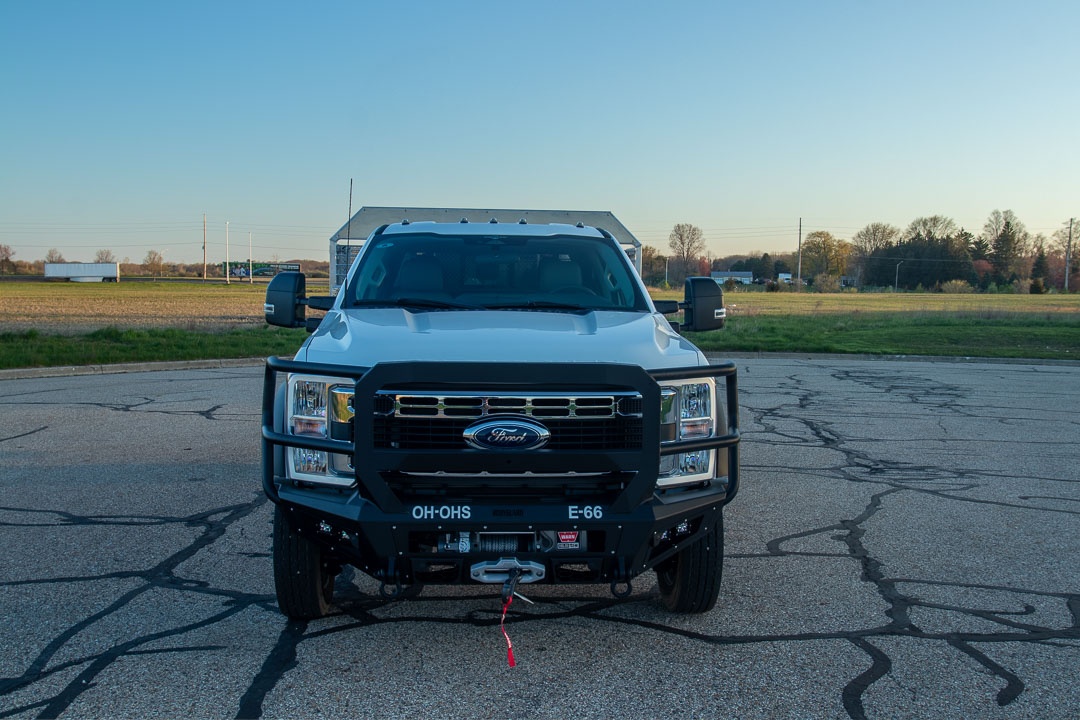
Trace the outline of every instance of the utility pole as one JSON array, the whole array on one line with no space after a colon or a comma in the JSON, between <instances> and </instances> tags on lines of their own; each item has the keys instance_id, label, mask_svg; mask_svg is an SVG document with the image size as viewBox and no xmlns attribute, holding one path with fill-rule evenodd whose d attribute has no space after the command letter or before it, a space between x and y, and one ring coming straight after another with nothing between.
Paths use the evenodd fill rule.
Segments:
<instances>
[{"instance_id":1,"label":"utility pole","mask_svg":"<svg viewBox=\"0 0 1080 720\"><path fill-rule=\"evenodd\" d=\"M802 217L799 218L798 243L798 251L797 274L797 291L802 292L801 269L801 249L802 227Z\"/></svg>"},{"instance_id":2,"label":"utility pole","mask_svg":"<svg viewBox=\"0 0 1080 720\"><path fill-rule=\"evenodd\" d=\"M207 227L206 215L204 212L203 217L203 273L202 277L205 283L207 277L207 260L206 249Z\"/></svg>"},{"instance_id":3,"label":"utility pole","mask_svg":"<svg viewBox=\"0 0 1080 720\"><path fill-rule=\"evenodd\" d=\"M902 260L896 264L895 276L894 281L894 293L898 292L898 274L900 265L902 265L904 261Z\"/></svg>"},{"instance_id":4,"label":"utility pole","mask_svg":"<svg viewBox=\"0 0 1080 720\"><path fill-rule=\"evenodd\" d=\"M249 244L248 260L249 280L249 284L253 284L253 272L252 249L252 234L249 230L248 236Z\"/></svg>"},{"instance_id":5,"label":"utility pole","mask_svg":"<svg viewBox=\"0 0 1080 720\"><path fill-rule=\"evenodd\" d=\"M230 284L230 275L231 273L229 251L229 221L226 221L226 254L225 271L226 285Z\"/></svg>"},{"instance_id":6,"label":"utility pole","mask_svg":"<svg viewBox=\"0 0 1080 720\"><path fill-rule=\"evenodd\" d=\"M1071 267L1071 248L1073 233L1073 227L1075 218L1070 218L1069 225L1069 231L1066 251L1065 268L1064 291L1069 293L1069 279Z\"/></svg>"}]
</instances>

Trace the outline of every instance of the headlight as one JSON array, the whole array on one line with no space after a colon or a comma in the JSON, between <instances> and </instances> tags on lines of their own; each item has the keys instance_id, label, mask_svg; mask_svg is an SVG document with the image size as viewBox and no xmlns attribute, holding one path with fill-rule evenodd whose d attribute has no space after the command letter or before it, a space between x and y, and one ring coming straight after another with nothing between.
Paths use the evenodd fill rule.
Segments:
<instances>
[{"instance_id":1,"label":"headlight","mask_svg":"<svg viewBox=\"0 0 1080 720\"><path fill-rule=\"evenodd\" d=\"M331 436L329 429L336 420L347 422L348 418L335 417L342 412L335 400L346 393L351 396L353 381L345 378L335 378L322 376L290 375L287 381L286 409L287 413L287 432L295 436L326 438ZM344 455L330 454L323 451L292 447L287 449L286 473L289 478L311 482L339 486L347 486L353 484L353 477L349 470L350 458Z\"/></svg>"},{"instance_id":2,"label":"headlight","mask_svg":"<svg viewBox=\"0 0 1080 720\"><path fill-rule=\"evenodd\" d=\"M716 397L714 382L689 381L684 383L666 385L661 388L661 442L706 438L714 435L716 426ZM714 450L702 450L661 457L659 472L658 487L668 487L705 481L713 477L715 454Z\"/></svg>"}]
</instances>

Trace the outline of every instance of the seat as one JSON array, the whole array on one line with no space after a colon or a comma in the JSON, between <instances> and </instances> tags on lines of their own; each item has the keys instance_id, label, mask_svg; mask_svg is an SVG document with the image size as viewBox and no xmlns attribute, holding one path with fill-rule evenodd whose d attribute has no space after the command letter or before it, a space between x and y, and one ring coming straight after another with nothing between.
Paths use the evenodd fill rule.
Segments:
<instances>
[{"instance_id":1,"label":"seat","mask_svg":"<svg viewBox=\"0 0 1080 720\"><path fill-rule=\"evenodd\" d=\"M555 292L567 288L577 289L582 288L582 271L580 265L572 261L556 259L546 259L541 264L539 274L539 289L543 292Z\"/></svg>"}]
</instances>

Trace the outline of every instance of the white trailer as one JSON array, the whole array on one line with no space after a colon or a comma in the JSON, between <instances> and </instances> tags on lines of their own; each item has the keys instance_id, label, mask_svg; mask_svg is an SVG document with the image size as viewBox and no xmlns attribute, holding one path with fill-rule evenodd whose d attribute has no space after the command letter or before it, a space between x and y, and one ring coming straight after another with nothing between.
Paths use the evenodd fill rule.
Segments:
<instances>
[{"instance_id":1,"label":"white trailer","mask_svg":"<svg viewBox=\"0 0 1080 720\"><path fill-rule=\"evenodd\" d=\"M508 222L582 224L605 229L622 245L631 259L639 275L641 271L641 243L610 211L575 211L553 210L450 208L382 207L361 207L338 232L331 236L329 244L330 268L330 294L336 294L359 250L368 236L381 225L408 220L412 222L422 221L453 222L465 221L479 223L497 221Z\"/></svg>"},{"instance_id":2,"label":"white trailer","mask_svg":"<svg viewBox=\"0 0 1080 720\"><path fill-rule=\"evenodd\" d=\"M64 263L44 263L44 278L49 279L64 279L75 282L119 282L119 263L92 263L66 262Z\"/></svg>"}]
</instances>

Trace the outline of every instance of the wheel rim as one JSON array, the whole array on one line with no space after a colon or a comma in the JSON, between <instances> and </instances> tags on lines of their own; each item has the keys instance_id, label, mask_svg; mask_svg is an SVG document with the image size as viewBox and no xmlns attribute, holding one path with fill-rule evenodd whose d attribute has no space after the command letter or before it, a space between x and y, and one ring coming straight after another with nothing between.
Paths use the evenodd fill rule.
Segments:
<instances>
[{"instance_id":1,"label":"wheel rim","mask_svg":"<svg viewBox=\"0 0 1080 720\"><path fill-rule=\"evenodd\" d=\"M677 560L673 558L656 567L656 571L658 584L662 591L666 592L674 588L676 580Z\"/></svg>"}]
</instances>

